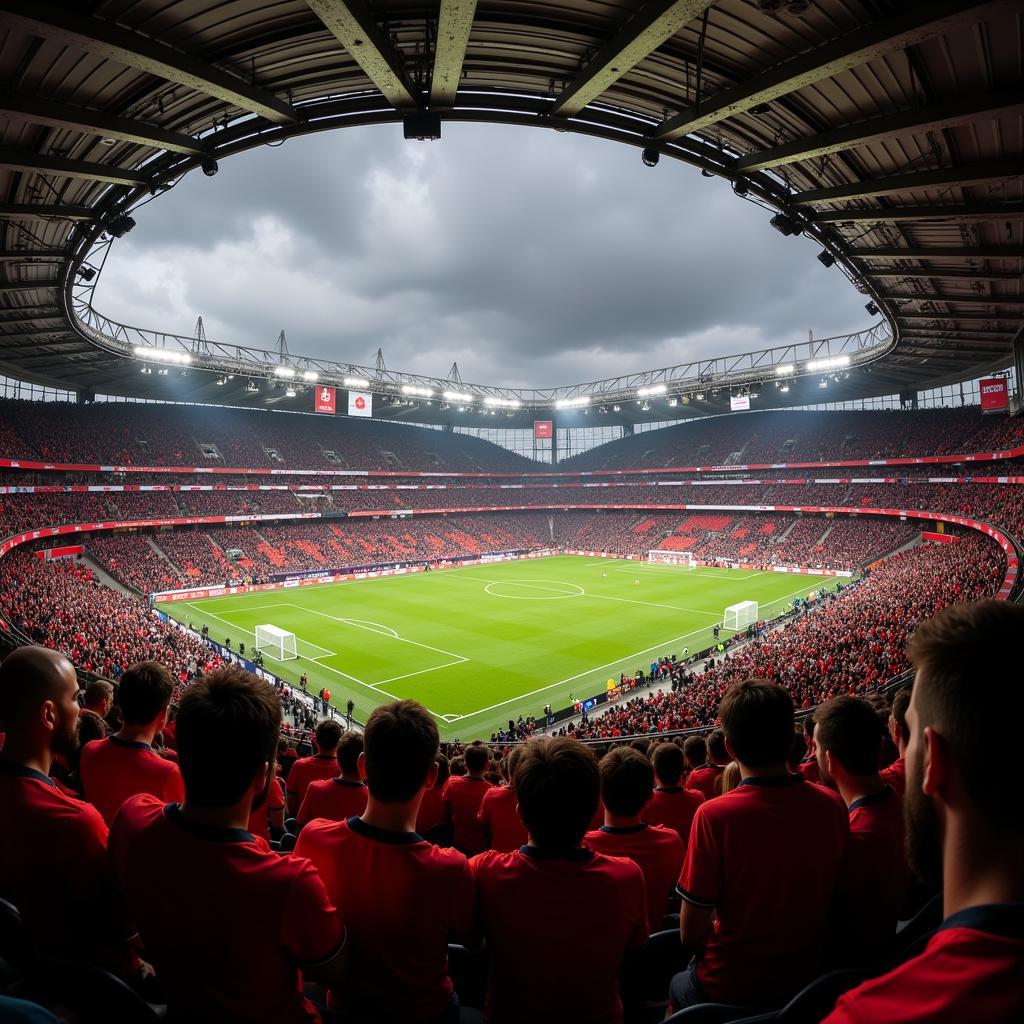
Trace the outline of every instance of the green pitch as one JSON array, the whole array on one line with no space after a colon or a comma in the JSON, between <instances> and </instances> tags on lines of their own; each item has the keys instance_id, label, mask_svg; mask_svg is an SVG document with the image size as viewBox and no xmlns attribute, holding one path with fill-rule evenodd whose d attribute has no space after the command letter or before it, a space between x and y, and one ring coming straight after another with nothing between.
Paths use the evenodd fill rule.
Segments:
<instances>
[{"instance_id":1,"label":"green pitch","mask_svg":"<svg viewBox=\"0 0 1024 1024\"><path fill-rule=\"evenodd\" d=\"M279 662L265 655L265 667L294 683L306 671L312 693L326 686L339 709L351 698L361 721L375 705L397 698L416 698L437 717L443 738L485 738L519 713L541 715L544 704L566 707L570 694L586 698L604 689L608 678L633 673L659 656L711 646L713 625L721 622L725 607L743 600L757 600L762 617L775 616L808 591L835 586L835 578L738 570L696 569L576 556L556 556L439 571L166 604L161 609L198 629L206 623L212 639L252 650L256 624L270 624L295 633L299 659Z\"/></svg>"}]
</instances>

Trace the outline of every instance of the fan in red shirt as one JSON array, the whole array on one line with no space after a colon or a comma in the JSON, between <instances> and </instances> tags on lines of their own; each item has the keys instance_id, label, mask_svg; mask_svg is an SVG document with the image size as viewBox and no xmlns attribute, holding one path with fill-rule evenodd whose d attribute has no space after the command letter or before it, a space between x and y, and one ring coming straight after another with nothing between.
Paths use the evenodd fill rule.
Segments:
<instances>
[{"instance_id":1,"label":"fan in red shirt","mask_svg":"<svg viewBox=\"0 0 1024 1024\"><path fill-rule=\"evenodd\" d=\"M147 660L132 666L122 674L118 689L118 699L123 725L117 734L89 744L81 752L80 775L85 797L99 810L107 824L111 824L124 801L138 793L150 793L164 802L178 802L184 795L183 783L177 766L154 751L152 744L155 736L164 726L175 683L166 666Z\"/></svg>"},{"instance_id":2,"label":"fan in red shirt","mask_svg":"<svg viewBox=\"0 0 1024 1024\"><path fill-rule=\"evenodd\" d=\"M683 863L684 845L676 832L669 828L645 823L642 818L653 793L654 771L648 758L632 747L618 747L608 752L600 762L602 800L605 807L605 823L600 829L588 832L584 840L586 846L598 852L613 856L627 857L635 862L643 873L647 895L649 927L655 931L660 930Z\"/></svg>"},{"instance_id":3,"label":"fan in red shirt","mask_svg":"<svg viewBox=\"0 0 1024 1024\"><path fill-rule=\"evenodd\" d=\"M464 854L434 846L414 831L422 796L433 786L437 776L438 729L431 715L420 705L408 700L377 707L367 722L360 764L370 791L364 813L339 823L316 819L303 829L296 846L295 855L309 858L318 869L330 895L337 904L351 936L351 972L344 985L331 990L330 1002L347 1022L403 1021L412 1024L458 1022L459 1003L447 971L447 943L468 934L473 925L475 905L474 883Z\"/></svg>"},{"instance_id":4,"label":"fan in red shirt","mask_svg":"<svg viewBox=\"0 0 1024 1024\"><path fill-rule=\"evenodd\" d=\"M878 762L884 735L883 726L871 704L860 698L840 696L823 705L817 712L817 757L823 782L835 786L849 809L850 840L837 891L835 911L840 925L837 936L840 948L837 960L846 965L875 963L891 944L907 894L910 876L905 853L903 807L898 795L879 777Z\"/></svg>"},{"instance_id":5,"label":"fan in red shirt","mask_svg":"<svg viewBox=\"0 0 1024 1024\"><path fill-rule=\"evenodd\" d=\"M798 767L800 773L807 781L818 783L822 781L817 758L816 731L816 719L814 714L810 713L803 718L803 729L806 748L806 755L801 761Z\"/></svg>"},{"instance_id":6,"label":"fan in red shirt","mask_svg":"<svg viewBox=\"0 0 1024 1024\"><path fill-rule=\"evenodd\" d=\"M528 837L519 815L513 781L515 766L521 753L522 747L514 747L502 763L504 771L508 773L505 785L493 787L487 790L481 803L479 820L486 830L489 849L505 852L515 850L527 842Z\"/></svg>"},{"instance_id":7,"label":"fan in red shirt","mask_svg":"<svg viewBox=\"0 0 1024 1024\"><path fill-rule=\"evenodd\" d=\"M447 819L442 795L444 786L450 776L448 758L442 753L438 753L436 760L438 767L438 773L435 785L424 794L417 816L416 831L431 841L443 846L449 846L450 828Z\"/></svg>"},{"instance_id":8,"label":"fan in red shirt","mask_svg":"<svg viewBox=\"0 0 1024 1024\"><path fill-rule=\"evenodd\" d=\"M488 840L484 827L479 820L479 811L485 794L491 787L491 783L484 777L489 767L489 749L478 741L469 745L464 752L466 771L464 776L452 776L445 785L443 796L447 818L452 822L454 846L470 856L486 849Z\"/></svg>"},{"instance_id":9,"label":"fan in red shirt","mask_svg":"<svg viewBox=\"0 0 1024 1024\"><path fill-rule=\"evenodd\" d=\"M680 932L683 946L699 954L688 970L674 977L669 996L675 1009L710 1001L755 1007L777 1006L814 977L821 960L828 910L848 841L848 820L842 803L834 794L791 773L787 761L794 735L794 708L789 694L781 687L758 679L733 683L718 708L729 750L739 765L742 781L736 789L697 808L679 886L681 897Z\"/></svg>"},{"instance_id":10,"label":"fan in red shirt","mask_svg":"<svg viewBox=\"0 0 1024 1024\"><path fill-rule=\"evenodd\" d=\"M724 734L721 729L716 729L709 736L707 742L708 757L707 762L691 770L686 779L686 788L700 792L707 801L719 796L721 776L727 764L732 760L726 747Z\"/></svg>"},{"instance_id":11,"label":"fan in red shirt","mask_svg":"<svg viewBox=\"0 0 1024 1024\"><path fill-rule=\"evenodd\" d=\"M532 1024L562 1024L566 1021L585 1021L589 1024L619 1024L624 1014L619 993L619 974L626 951L645 945L648 931L643 873L631 860L596 853L581 844L597 805L600 785L599 769L591 751L573 738L531 740L525 746L513 777L520 810L530 838L529 844L509 854L488 850L469 862L477 882L479 926L491 952L487 1018L493 1024L528 1021Z\"/></svg>"},{"instance_id":12,"label":"fan in red shirt","mask_svg":"<svg viewBox=\"0 0 1024 1024\"><path fill-rule=\"evenodd\" d=\"M340 768L337 758L337 750L343 731L341 725L333 719L325 719L318 724L315 731L316 754L310 757L300 758L294 762L287 776L287 811L292 816L297 815L308 787L314 781L334 778L339 774Z\"/></svg>"},{"instance_id":13,"label":"fan in red shirt","mask_svg":"<svg viewBox=\"0 0 1024 1024\"><path fill-rule=\"evenodd\" d=\"M367 788L359 773L359 760L363 750L363 738L358 732L350 731L341 736L337 749L337 758L340 774L333 778L316 780L309 784L297 816L297 822L300 827L317 817L336 821L342 821L362 813L367 804Z\"/></svg>"},{"instance_id":14,"label":"fan in red shirt","mask_svg":"<svg viewBox=\"0 0 1024 1024\"><path fill-rule=\"evenodd\" d=\"M135 959L125 941L132 931L120 924L105 883L107 827L95 807L68 795L49 775L54 756L75 751L79 718L78 683L71 661L57 652L40 647L23 647L6 656L0 669L0 728L7 730L0 759L0 895L17 906L37 947L48 955L69 958L87 956L122 974L135 967Z\"/></svg>"},{"instance_id":15,"label":"fan in red shirt","mask_svg":"<svg viewBox=\"0 0 1024 1024\"><path fill-rule=\"evenodd\" d=\"M189 687L182 698L178 718L177 743L186 792L183 804L165 804L147 793L128 800L114 822L109 841L110 864L150 956L169 993L169 1017L199 1022L274 1020L278 1024L315 1024L320 1016L303 994L300 973L326 984L337 983L343 974L345 930L315 868L304 858L279 856L246 830L254 804L264 800L274 780L274 759L281 719L280 698L268 683L234 665L213 672Z\"/></svg>"},{"instance_id":16,"label":"fan in red shirt","mask_svg":"<svg viewBox=\"0 0 1024 1024\"><path fill-rule=\"evenodd\" d=\"M1016 787L1020 724L1024 719L1024 691L1020 684L1020 659L1015 639L1024 635L1024 609L1007 602L983 601L950 606L919 626L908 647L916 678L906 715L909 738L906 749L907 787L904 799L910 860L914 872L927 880L942 883L945 919L922 953L888 973L842 995L825 1024L904 1024L915 1020L938 1024L997 1024L1024 1019L1024 809Z\"/></svg>"},{"instance_id":17,"label":"fan in red shirt","mask_svg":"<svg viewBox=\"0 0 1024 1024\"><path fill-rule=\"evenodd\" d=\"M888 723L890 735L897 748L899 755L895 761L881 772L882 779L895 790L898 796L903 797L906 787L906 777L905 758L909 735L906 714L911 695L909 689L904 689L894 696Z\"/></svg>"},{"instance_id":18,"label":"fan in red shirt","mask_svg":"<svg viewBox=\"0 0 1024 1024\"><path fill-rule=\"evenodd\" d=\"M653 750L652 759L656 785L651 799L643 813L643 821L653 825L662 825L675 831L681 840L685 851L695 811L705 798L701 792L680 787L684 766L684 752L674 743L661 743Z\"/></svg>"}]
</instances>

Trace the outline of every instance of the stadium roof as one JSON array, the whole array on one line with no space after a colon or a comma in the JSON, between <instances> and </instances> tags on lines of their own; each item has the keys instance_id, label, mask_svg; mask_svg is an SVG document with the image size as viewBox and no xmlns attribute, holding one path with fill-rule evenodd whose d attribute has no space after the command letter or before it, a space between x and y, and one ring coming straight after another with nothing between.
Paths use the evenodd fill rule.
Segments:
<instances>
[{"instance_id":1,"label":"stadium roof","mask_svg":"<svg viewBox=\"0 0 1024 1024\"><path fill-rule=\"evenodd\" d=\"M716 0L498 2L357 0L184 0L170 5L162 0L0 0L0 113L0 371L27 380L78 390L207 402L308 407L308 396L286 399L273 387L247 393L245 383L284 363L309 380L373 376L373 389L397 396L378 411L397 417L438 420L438 405L398 404L402 385L521 401L497 407L518 421L561 399L588 398L612 419L667 419L683 411L665 406L670 395L688 395L689 413L721 411L729 386L778 380L777 364L794 365L791 387L771 404L819 402L818 375L806 376L808 358L851 358L829 390L830 401L921 388L1006 366L1023 317L1024 5L1018 0ZM188 172L239 152L307 132L404 120L414 136L435 130L408 115L439 113L444 121L488 121L583 133L643 148L646 163L672 157L731 180L737 193L766 206L778 228L811 237L879 310L883 320L863 336L722 360L530 393L389 374L390 383L355 368L172 337L112 324L90 308L89 266L101 261L109 238L130 228L124 216ZM140 374L136 346L188 352L190 374ZM612 405L652 386L650 411L631 401L612 416Z\"/></svg>"}]
</instances>

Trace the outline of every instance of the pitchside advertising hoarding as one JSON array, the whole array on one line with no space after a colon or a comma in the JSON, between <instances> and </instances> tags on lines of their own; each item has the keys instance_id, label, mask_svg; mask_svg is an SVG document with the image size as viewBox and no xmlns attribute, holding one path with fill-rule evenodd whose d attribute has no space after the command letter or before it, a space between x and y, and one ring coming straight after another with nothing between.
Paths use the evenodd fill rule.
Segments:
<instances>
[{"instance_id":1,"label":"pitchside advertising hoarding","mask_svg":"<svg viewBox=\"0 0 1024 1024\"><path fill-rule=\"evenodd\" d=\"M535 439L551 439L553 436L553 421L549 420L539 420L534 422L534 433Z\"/></svg>"},{"instance_id":2,"label":"pitchside advertising hoarding","mask_svg":"<svg viewBox=\"0 0 1024 1024\"><path fill-rule=\"evenodd\" d=\"M349 391L348 396L348 416L372 417L372 393Z\"/></svg>"},{"instance_id":3,"label":"pitchside advertising hoarding","mask_svg":"<svg viewBox=\"0 0 1024 1024\"><path fill-rule=\"evenodd\" d=\"M315 389L314 398L314 411L318 413L323 413L334 414L336 411L336 388L327 386L319 386Z\"/></svg>"},{"instance_id":4,"label":"pitchside advertising hoarding","mask_svg":"<svg viewBox=\"0 0 1024 1024\"><path fill-rule=\"evenodd\" d=\"M1007 412L1009 403L1008 388L1008 379L1003 377L981 379L980 384L980 405L983 413Z\"/></svg>"}]
</instances>

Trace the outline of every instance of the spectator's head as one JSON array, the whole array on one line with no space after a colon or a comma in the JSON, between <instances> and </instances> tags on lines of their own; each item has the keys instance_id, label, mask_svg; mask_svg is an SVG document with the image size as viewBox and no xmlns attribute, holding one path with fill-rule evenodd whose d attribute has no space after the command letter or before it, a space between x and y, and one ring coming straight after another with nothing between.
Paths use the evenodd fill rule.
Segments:
<instances>
[{"instance_id":1,"label":"spectator's head","mask_svg":"<svg viewBox=\"0 0 1024 1024\"><path fill-rule=\"evenodd\" d=\"M343 731L341 724L332 718L321 721L317 726L314 734L318 754L325 756L336 755Z\"/></svg>"},{"instance_id":2,"label":"spectator's head","mask_svg":"<svg viewBox=\"0 0 1024 1024\"><path fill-rule=\"evenodd\" d=\"M648 758L632 747L618 747L613 749L600 760L601 793L606 811L613 816L624 818L634 818L639 816L650 800L654 785L654 770Z\"/></svg>"},{"instance_id":3,"label":"spectator's head","mask_svg":"<svg viewBox=\"0 0 1024 1024\"><path fill-rule=\"evenodd\" d=\"M473 741L463 752L466 768L469 775L478 776L483 775L488 769L490 758L490 749L480 741Z\"/></svg>"},{"instance_id":4,"label":"spectator's head","mask_svg":"<svg viewBox=\"0 0 1024 1024\"><path fill-rule=\"evenodd\" d=\"M512 749L504 760L507 781L510 788L514 789L514 774L518 763L521 758L523 747L517 746Z\"/></svg>"},{"instance_id":5,"label":"spectator's head","mask_svg":"<svg viewBox=\"0 0 1024 1024\"><path fill-rule=\"evenodd\" d=\"M787 692L779 685L758 679L749 679L732 684L719 705L719 715L729 750L742 767L754 771L785 766L794 730L794 712L792 700Z\"/></svg>"},{"instance_id":6,"label":"spectator's head","mask_svg":"<svg viewBox=\"0 0 1024 1024\"><path fill-rule=\"evenodd\" d=\"M449 767L449 775L458 777L466 775L466 763L464 757L460 756L455 756L451 761Z\"/></svg>"},{"instance_id":7,"label":"spectator's head","mask_svg":"<svg viewBox=\"0 0 1024 1024\"><path fill-rule=\"evenodd\" d=\"M363 738L364 748L361 760L371 798L382 803L406 803L422 797L422 792L434 786L438 771L439 736L435 721L423 706L411 700L402 700L377 707L368 718Z\"/></svg>"},{"instance_id":8,"label":"spectator's head","mask_svg":"<svg viewBox=\"0 0 1024 1024\"><path fill-rule=\"evenodd\" d=\"M104 718L109 712L114 702L114 685L107 680L103 679L95 679L88 683L85 690L83 707Z\"/></svg>"},{"instance_id":9,"label":"spectator's head","mask_svg":"<svg viewBox=\"0 0 1024 1024\"><path fill-rule=\"evenodd\" d=\"M741 778L740 768L738 762L734 761L730 761L725 767L720 778L720 787L719 794L723 795L730 792L740 784Z\"/></svg>"},{"instance_id":10,"label":"spectator's head","mask_svg":"<svg viewBox=\"0 0 1024 1024\"><path fill-rule=\"evenodd\" d=\"M533 740L525 745L513 776L520 816L534 846L551 850L571 850L579 846L598 807L601 783L598 764L592 752L580 742L569 737Z\"/></svg>"},{"instance_id":11,"label":"spectator's head","mask_svg":"<svg viewBox=\"0 0 1024 1024\"><path fill-rule=\"evenodd\" d=\"M807 752L809 755L813 756L815 752L815 740L816 718L815 713L811 712L804 716L802 723L803 732L805 740Z\"/></svg>"},{"instance_id":12,"label":"spectator's head","mask_svg":"<svg viewBox=\"0 0 1024 1024\"><path fill-rule=\"evenodd\" d=\"M212 671L190 686L182 696L177 717L177 751L186 793L186 805L209 808L230 808L250 797L253 807L259 807L265 799L274 775L275 759L281 722L280 697L269 683L235 664Z\"/></svg>"},{"instance_id":13,"label":"spectator's head","mask_svg":"<svg viewBox=\"0 0 1024 1024\"><path fill-rule=\"evenodd\" d=\"M905 753L906 748L909 738L909 733L906 716L911 697L911 691L908 686L896 694L892 702L888 722L890 735L901 755Z\"/></svg>"},{"instance_id":14,"label":"spectator's head","mask_svg":"<svg viewBox=\"0 0 1024 1024\"><path fill-rule=\"evenodd\" d=\"M918 626L908 649L916 673L906 719L910 735L906 751L907 782L904 803L909 854L913 868L925 878L941 879L944 846L952 860L968 858L967 870L980 871L1000 857L1011 859L1013 871L1019 872L1020 857L1024 854L1024 807L1014 790L1018 735L1024 708L1016 641L1024 632L1024 610L1008 602L991 600L952 605Z\"/></svg>"},{"instance_id":15,"label":"spectator's head","mask_svg":"<svg viewBox=\"0 0 1024 1024\"><path fill-rule=\"evenodd\" d=\"M451 775L448 757L442 753L438 753L435 760L438 767L437 777L434 786L440 789Z\"/></svg>"},{"instance_id":16,"label":"spectator's head","mask_svg":"<svg viewBox=\"0 0 1024 1024\"><path fill-rule=\"evenodd\" d=\"M708 753L709 759L713 764L725 766L732 758L727 746L725 734L722 729L714 729L708 738Z\"/></svg>"},{"instance_id":17,"label":"spectator's head","mask_svg":"<svg viewBox=\"0 0 1024 1024\"><path fill-rule=\"evenodd\" d=\"M787 760L790 767L793 771L796 771L807 753L807 745L804 732L801 728L795 727L789 753Z\"/></svg>"},{"instance_id":18,"label":"spectator's head","mask_svg":"<svg viewBox=\"0 0 1024 1024\"><path fill-rule=\"evenodd\" d=\"M5 752L13 759L48 757L54 754L71 754L77 749L80 708L77 699L79 688L74 667L64 655L43 647L27 646L16 649L5 658L0 668L0 731L6 731Z\"/></svg>"},{"instance_id":19,"label":"spectator's head","mask_svg":"<svg viewBox=\"0 0 1024 1024\"><path fill-rule=\"evenodd\" d=\"M827 784L835 784L845 796L860 780L877 776L879 768L879 755L885 732L876 712L866 700L850 696L838 696L819 708L817 714L817 760L822 781Z\"/></svg>"},{"instance_id":20,"label":"spectator's head","mask_svg":"<svg viewBox=\"0 0 1024 1024\"><path fill-rule=\"evenodd\" d=\"M174 681L168 669L156 661L143 661L131 666L122 674L117 691L118 704L124 726L154 727L157 732L166 720L168 707L174 691Z\"/></svg>"},{"instance_id":21,"label":"spectator's head","mask_svg":"<svg viewBox=\"0 0 1024 1024\"><path fill-rule=\"evenodd\" d=\"M358 769L359 757L365 747L362 735L352 729L343 734L337 746L337 758L341 772L344 776L358 778L359 773Z\"/></svg>"},{"instance_id":22,"label":"spectator's head","mask_svg":"<svg viewBox=\"0 0 1024 1024\"><path fill-rule=\"evenodd\" d=\"M678 786L684 770L684 753L676 743L662 742L655 748L652 757L652 762L657 784L661 786L670 788Z\"/></svg>"},{"instance_id":23,"label":"spectator's head","mask_svg":"<svg viewBox=\"0 0 1024 1024\"><path fill-rule=\"evenodd\" d=\"M687 766L691 769L695 769L700 767L706 762L708 753L706 739L702 736L692 735L687 738L684 744L683 751Z\"/></svg>"}]
</instances>

